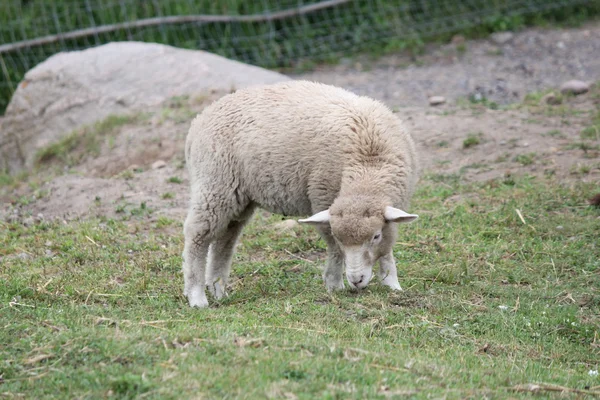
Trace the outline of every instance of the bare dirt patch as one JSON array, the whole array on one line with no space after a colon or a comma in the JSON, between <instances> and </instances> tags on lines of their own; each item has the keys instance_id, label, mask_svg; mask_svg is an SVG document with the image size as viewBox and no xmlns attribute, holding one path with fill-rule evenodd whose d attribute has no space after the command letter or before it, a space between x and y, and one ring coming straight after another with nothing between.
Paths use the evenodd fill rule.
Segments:
<instances>
[{"instance_id":1,"label":"bare dirt patch","mask_svg":"<svg viewBox=\"0 0 600 400\"><path fill-rule=\"evenodd\" d=\"M470 96L480 96L499 105L522 101L531 92L560 87L563 82L573 79L590 82L597 81L600 75L600 23L594 22L577 29L531 29L516 33L508 33L507 38L500 41L493 38L468 41L458 35L451 43L443 45L433 44L427 46L423 54L415 55L401 53L389 55L374 61L366 57L345 59L338 65L321 67L312 72L295 76L299 78L314 80L347 88L357 93L374 97L393 107L400 106L427 106L429 96L443 96L451 103Z\"/></svg>"}]
</instances>

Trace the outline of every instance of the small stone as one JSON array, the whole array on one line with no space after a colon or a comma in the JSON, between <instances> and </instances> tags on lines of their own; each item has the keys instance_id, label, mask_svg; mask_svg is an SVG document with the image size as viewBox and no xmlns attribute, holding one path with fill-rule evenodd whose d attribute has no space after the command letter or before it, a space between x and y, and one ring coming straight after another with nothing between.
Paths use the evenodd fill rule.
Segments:
<instances>
[{"instance_id":1,"label":"small stone","mask_svg":"<svg viewBox=\"0 0 600 400\"><path fill-rule=\"evenodd\" d=\"M33 217L30 216L30 217L25 218L22 222L23 225L28 227L34 225L35 221Z\"/></svg>"},{"instance_id":2,"label":"small stone","mask_svg":"<svg viewBox=\"0 0 600 400\"><path fill-rule=\"evenodd\" d=\"M290 219L286 219L273 225L274 228L281 231L286 231L291 230L297 227L299 224L296 220Z\"/></svg>"},{"instance_id":3,"label":"small stone","mask_svg":"<svg viewBox=\"0 0 600 400\"><path fill-rule=\"evenodd\" d=\"M21 260L27 260L31 258L32 257L28 254L24 252L22 252L18 254L17 253L16 258L17 258Z\"/></svg>"},{"instance_id":4,"label":"small stone","mask_svg":"<svg viewBox=\"0 0 600 400\"><path fill-rule=\"evenodd\" d=\"M433 96L429 98L429 103L431 106L435 106L444 104L446 101L446 99L444 97L440 96Z\"/></svg>"},{"instance_id":5,"label":"small stone","mask_svg":"<svg viewBox=\"0 0 600 400\"><path fill-rule=\"evenodd\" d=\"M37 221L40 222L38 221L43 221L44 219L44 215L42 213L38 213L36 217Z\"/></svg>"},{"instance_id":6,"label":"small stone","mask_svg":"<svg viewBox=\"0 0 600 400\"><path fill-rule=\"evenodd\" d=\"M45 242L45 246L47 247L51 247L53 244L53 242L48 240L48 241Z\"/></svg>"},{"instance_id":7,"label":"small stone","mask_svg":"<svg viewBox=\"0 0 600 400\"><path fill-rule=\"evenodd\" d=\"M565 153L562 151L558 151L557 150L556 155L562 155Z\"/></svg>"},{"instance_id":8,"label":"small stone","mask_svg":"<svg viewBox=\"0 0 600 400\"><path fill-rule=\"evenodd\" d=\"M563 94L570 94L577 95L585 93L589 91L589 84L582 81L576 80L571 80L564 83L563 84L560 89Z\"/></svg>"},{"instance_id":9,"label":"small stone","mask_svg":"<svg viewBox=\"0 0 600 400\"><path fill-rule=\"evenodd\" d=\"M152 169L160 169L166 167L166 162L162 160L156 160L152 165Z\"/></svg>"},{"instance_id":10,"label":"small stone","mask_svg":"<svg viewBox=\"0 0 600 400\"><path fill-rule=\"evenodd\" d=\"M135 171L140 169L139 165L135 164L131 164L128 168L128 170L133 171Z\"/></svg>"},{"instance_id":11,"label":"small stone","mask_svg":"<svg viewBox=\"0 0 600 400\"><path fill-rule=\"evenodd\" d=\"M496 32L491 35L490 38L493 42L499 45L502 45L507 43L513 39L514 35L512 32Z\"/></svg>"},{"instance_id":12,"label":"small stone","mask_svg":"<svg viewBox=\"0 0 600 400\"><path fill-rule=\"evenodd\" d=\"M561 225L560 225L555 228L558 230L562 230L565 228Z\"/></svg>"},{"instance_id":13,"label":"small stone","mask_svg":"<svg viewBox=\"0 0 600 400\"><path fill-rule=\"evenodd\" d=\"M506 145L507 143L507 141L506 140L502 140L498 143L501 145Z\"/></svg>"},{"instance_id":14,"label":"small stone","mask_svg":"<svg viewBox=\"0 0 600 400\"><path fill-rule=\"evenodd\" d=\"M558 105L562 104L562 98L557 96L555 93L551 92L552 93L549 93L542 98L542 101L550 105Z\"/></svg>"}]
</instances>

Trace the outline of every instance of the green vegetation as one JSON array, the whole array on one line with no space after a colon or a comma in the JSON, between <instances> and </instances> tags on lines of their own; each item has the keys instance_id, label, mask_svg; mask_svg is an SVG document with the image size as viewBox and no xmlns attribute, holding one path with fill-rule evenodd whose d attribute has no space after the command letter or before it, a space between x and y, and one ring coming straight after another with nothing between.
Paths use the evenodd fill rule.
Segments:
<instances>
[{"instance_id":1,"label":"green vegetation","mask_svg":"<svg viewBox=\"0 0 600 400\"><path fill-rule=\"evenodd\" d=\"M600 124L596 125L594 125L587 127L582 130L580 135L582 139L593 139L597 140L600 139Z\"/></svg>"},{"instance_id":2,"label":"green vegetation","mask_svg":"<svg viewBox=\"0 0 600 400\"><path fill-rule=\"evenodd\" d=\"M586 200L598 191L594 184L561 185L555 181L524 178L465 185L445 177L443 186L424 178L411 209L422 216L417 222L401 227L396 253L404 293L393 293L373 283L365 291L328 294L322 284L318 265L325 260L324 245L310 227L296 227L295 235L279 233L270 226L281 217L258 214L247 229L234 260L231 296L205 310L190 309L182 295L181 258L182 243L181 222L161 218L151 223L146 215L133 215L128 221L94 220L66 224L45 222L28 227L13 223L0 226L0 392L16 398L303 398L531 398L527 383L541 384L541 397L597 393L600 382L593 372L599 370L600 264L598 254L599 210L586 206ZM544 384L564 386L566 393L544 392Z\"/></svg>"},{"instance_id":3,"label":"green vegetation","mask_svg":"<svg viewBox=\"0 0 600 400\"><path fill-rule=\"evenodd\" d=\"M88 154L95 155L99 154L102 139L114 134L119 127L137 122L141 119L142 114L135 114L131 115L111 115L104 119L90 126L78 129L56 142L38 151L36 158L36 163L39 164L56 160L68 166L71 166L77 163L81 157ZM83 152L75 152L76 149L81 149Z\"/></svg>"},{"instance_id":4,"label":"green vegetation","mask_svg":"<svg viewBox=\"0 0 600 400\"><path fill-rule=\"evenodd\" d=\"M468 97L469 102L474 105L481 105L485 107L490 109L495 110L499 109L500 107L496 102L492 101L491 101L484 96L479 94L473 94Z\"/></svg>"},{"instance_id":5,"label":"green vegetation","mask_svg":"<svg viewBox=\"0 0 600 400\"><path fill-rule=\"evenodd\" d=\"M569 150L578 149L583 150L585 154L589 151L596 151L600 150L600 144L591 144L587 142L575 142L565 146L565 149Z\"/></svg>"},{"instance_id":6,"label":"green vegetation","mask_svg":"<svg viewBox=\"0 0 600 400\"><path fill-rule=\"evenodd\" d=\"M530 153L526 154L519 154L512 160L519 163L524 166L530 165L534 163L536 157L536 153Z\"/></svg>"},{"instance_id":7,"label":"green vegetation","mask_svg":"<svg viewBox=\"0 0 600 400\"><path fill-rule=\"evenodd\" d=\"M565 134L561 131L557 129L549 131L545 134L542 135L552 137L559 138L566 138Z\"/></svg>"},{"instance_id":8,"label":"green vegetation","mask_svg":"<svg viewBox=\"0 0 600 400\"><path fill-rule=\"evenodd\" d=\"M167 119L179 124L182 123L189 123L197 114L197 109L192 108L193 105L200 105L211 98L208 96L198 96L192 100L187 96L176 96L169 99L166 103L165 107L162 109L159 122L164 123Z\"/></svg>"},{"instance_id":9,"label":"green vegetation","mask_svg":"<svg viewBox=\"0 0 600 400\"><path fill-rule=\"evenodd\" d=\"M580 134L581 138L583 139L600 140L600 102L598 108L598 109L592 118L591 125L582 130ZM600 93L600 90L597 91Z\"/></svg>"},{"instance_id":10,"label":"green vegetation","mask_svg":"<svg viewBox=\"0 0 600 400\"><path fill-rule=\"evenodd\" d=\"M583 165L579 164L577 165L573 165L571 168L570 173L576 175L585 175L591 172L592 170L592 166L584 164Z\"/></svg>"},{"instance_id":11,"label":"green vegetation","mask_svg":"<svg viewBox=\"0 0 600 400\"><path fill-rule=\"evenodd\" d=\"M546 90L528 93L525 97L523 101L524 105L532 105L536 106L541 105L547 105L545 104L541 104L543 99L547 96L551 96L554 100L553 100L555 104L549 104L552 105L557 105L561 104L563 99L563 95L554 91L551 89Z\"/></svg>"},{"instance_id":12,"label":"green vegetation","mask_svg":"<svg viewBox=\"0 0 600 400\"><path fill-rule=\"evenodd\" d=\"M483 135L482 133L472 133L468 135L468 136L463 142L463 148L467 149L468 148L473 147L480 144L481 143L481 139Z\"/></svg>"},{"instance_id":13,"label":"green vegetation","mask_svg":"<svg viewBox=\"0 0 600 400\"><path fill-rule=\"evenodd\" d=\"M170 183L180 184L184 181L181 178L174 176L167 179L169 180L166 180Z\"/></svg>"},{"instance_id":14,"label":"green vegetation","mask_svg":"<svg viewBox=\"0 0 600 400\"><path fill-rule=\"evenodd\" d=\"M576 25L600 15L600 5L596 2L577 1L558 7L549 2L526 0L517 8L508 0L493 1L477 0L461 3L454 0L436 0L430 7L418 2L403 0L355 0L334 8L274 21L243 23L180 24L127 29L41 46L28 51L0 54L0 114L4 110L10 97L26 71L60 49L79 49L112 41L136 40L169 44L184 48L203 49L233 59L269 68L311 69L319 63L336 63L341 57L366 51L375 57L390 52L407 51L418 54L427 42L446 42L457 32L468 38L481 37L496 31L517 30L527 26ZM258 2L243 0L148 1L106 2L99 0L86 0L84 8L78 0L5 0L0 3L0 43L8 43L98 26L163 16L208 14L233 15L264 14L265 10L274 11L296 7L299 3L295 0L265 0ZM304 0L299 4L317 3L321 0ZM465 44L458 46L458 52L466 50Z\"/></svg>"}]
</instances>

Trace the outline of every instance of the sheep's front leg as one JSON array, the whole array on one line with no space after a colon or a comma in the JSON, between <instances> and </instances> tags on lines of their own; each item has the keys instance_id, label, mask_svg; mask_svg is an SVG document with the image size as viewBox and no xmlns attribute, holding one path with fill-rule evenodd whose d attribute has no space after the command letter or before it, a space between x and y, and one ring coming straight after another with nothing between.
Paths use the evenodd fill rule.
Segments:
<instances>
[{"instance_id":1,"label":"sheep's front leg","mask_svg":"<svg viewBox=\"0 0 600 400\"><path fill-rule=\"evenodd\" d=\"M227 294L226 289L231 268L231 264L232 258L236 244L244 226L252 215L254 207L248 207L241 220L234 220L230 222L226 230L211 244L208 257L208 267L206 273L206 282L210 291L216 299L220 299Z\"/></svg>"},{"instance_id":2,"label":"sheep's front leg","mask_svg":"<svg viewBox=\"0 0 600 400\"><path fill-rule=\"evenodd\" d=\"M394 290L402 290L398 280L395 260L392 252L390 252L379 259L380 266L378 274L380 281L382 285L387 286Z\"/></svg>"},{"instance_id":3,"label":"sheep's front leg","mask_svg":"<svg viewBox=\"0 0 600 400\"><path fill-rule=\"evenodd\" d=\"M344 289L343 277L344 261L343 253L332 236L329 228L319 228L320 233L327 245L328 260L323 273L323 277L326 288L330 292Z\"/></svg>"},{"instance_id":4,"label":"sheep's front leg","mask_svg":"<svg viewBox=\"0 0 600 400\"><path fill-rule=\"evenodd\" d=\"M204 228L207 225L196 216L191 210L184 224L184 231L185 241L183 255L184 294L188 299L191 307L196 307L203 308L208 306L208 302L205 291L205 270L210 240L208 236L208 230Z\"/></svg>"}]
</instances>

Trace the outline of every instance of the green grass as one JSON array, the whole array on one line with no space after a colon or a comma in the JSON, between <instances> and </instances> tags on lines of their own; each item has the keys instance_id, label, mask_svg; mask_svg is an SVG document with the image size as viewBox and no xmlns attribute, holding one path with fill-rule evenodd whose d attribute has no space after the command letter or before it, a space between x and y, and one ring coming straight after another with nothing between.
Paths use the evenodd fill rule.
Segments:
<instances>
[{"instance_id":1,"label":"green grass","mask_svg":"<svg viewBox=\"0 0 600 400\"><path fill-rule=\"evenodd\" d=\"M600 140L600 102L598 103L598 109L592 117L591 125L585 128L581 131L580 136L583 139ZM599 94L600 94L600 90L597 90Z\"/></svg>"},{"instance_id":2,"label":"green grass","mask_svg":"<svg viewBox=\"0 0 600 400\"><path fill-rule=\"evenodd\" d=\"M100 121L90 126L75 130L58 141L47 146L39 150L36 155L36 164L46 163L52 161L58 161L68 166L71 166L78 162L80 157L88 154L95 155L99 154L102 140L107 137L115 133L117 129L125 125L137 122L143 117L142 114L133 114L129 115L111 115ZM81 152L75 152L76 149L81 149Z\"/></svg>"},{"instance_id":3,"label":"green grass","mask_svg":"<svg viewBox=\"0 0 600 400\"><path fill-rule=\"evenodd\" d=\"M585 154L589 151L596 151L600 150L600 144L594 144L587 142L575 142L565 146L565 149L569 150L578 149L583 150Z\"/></svg>"},{"instance_id":4,"label":"green grass","mask_svg":"<svg viewBox=\"0 0 600 400\"><path fill-rule=\"evenodd\" d=\"M587 373L600 368L600 262L598 240L600 210L586 206L586 200L598 190L594 185L563 186L555 182L521 178L508 185L500 181L468 185L446 180L444 186L424 178L411 210L422 215L418 222L401 227L396 253L404 293L392 293L374 283L360 293L345 291L330 296L324 289L318 267L324 260L324 245L311 227L296 227L296 235L278 233L271 225L281 217L258 214L247 229L234 259L231 296L205 310L189 309L182 295L181 257L182 245L181 221L149 222L146 215L134 215L129 221L93 220L66 224L45 222L29 227L7 223L0 232L0 393L29 398L324 398L381 398L393 396L419 398L531 398L530 394L510 390L522 384L541 383L560 385L570 389L598 391L599 379ZM540 396L572 397L576 395L544 392Z\"/></svg>"},{"instance_id":5,"label":"green grass","mask_svg":"<svg viewBox=\"0 0 600 400\"><path fill-rule=\"evenodd\" d=\"M546 90L540 91L536 91L529 93L526 94L523 100L523 104L526 105L540 105L541 100L547 95L551 93L560 98L562 98L562 94L556 94L552 89L548 89Z\"/></svg>"},{"instance_id":6,"label":"green grass","mask_svg":"<svg viewBox=\"0 0 600 400\"><path fill-rule=\"evenodd\" d=\"M468 136L463 142L463 148L467 149L478 145L481 143L481 139L483 135L482 133L472 133L468 135Z\"/></svg>"},{"instance_id":7,"label":"green grass","mask_svg":"<svg viewBox=\"0 0 600 400\"><path fill-rule=\"evenodd\" d=\"M520 154L514 157L513 161L517 162L524 166L530 165L534 163L536 158L536 153L529 153L525 154Z\"/></svg>"},{"instance_id":8,"label":"green grass","mask_svg":"<svg viewBox=\"0 0 600 400\"><path fill-rule=\"evenodd\" d=\"M553 129L555 130L551 130L544 134L541 135L546 136L557 138L566 138L566 135L561 131L557 129Z\"/></svg>"}]
</instances>

